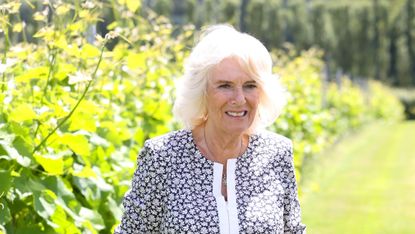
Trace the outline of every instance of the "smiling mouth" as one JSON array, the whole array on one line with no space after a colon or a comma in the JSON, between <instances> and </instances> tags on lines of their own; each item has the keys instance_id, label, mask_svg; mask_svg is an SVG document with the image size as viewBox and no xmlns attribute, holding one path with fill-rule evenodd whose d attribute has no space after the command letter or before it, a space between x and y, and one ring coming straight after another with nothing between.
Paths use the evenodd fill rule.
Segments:
<instances>
[{"instance_id":1,"label":"smiling mouth","mask_svg":"<svg viewBox=\"0 0 415 234\"><path fill-rule=\"evenodd\" d=\"M233 112L235 111L226 111L228 112L224 112L228 115L234 117L243 117L247 115L247 111Z\"/></svg>"}]
</instances>

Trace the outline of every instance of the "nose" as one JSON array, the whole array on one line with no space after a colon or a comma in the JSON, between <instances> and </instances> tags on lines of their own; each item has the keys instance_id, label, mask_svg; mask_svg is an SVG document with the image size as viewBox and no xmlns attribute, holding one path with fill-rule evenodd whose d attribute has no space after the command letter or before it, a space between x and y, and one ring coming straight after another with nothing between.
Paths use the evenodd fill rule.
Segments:
<instances>
[{"instance_id":1,"label":"nose","mask_svg":"<svg viewBox=\"0 0 415 234\"><path fill-rule=\"evenodd\" d=\"M236 105L242 105L246 103L246 98L244 93L243 88L236 88L234 94L233 100L232 103Z\"/></svg>"}]
</instances>

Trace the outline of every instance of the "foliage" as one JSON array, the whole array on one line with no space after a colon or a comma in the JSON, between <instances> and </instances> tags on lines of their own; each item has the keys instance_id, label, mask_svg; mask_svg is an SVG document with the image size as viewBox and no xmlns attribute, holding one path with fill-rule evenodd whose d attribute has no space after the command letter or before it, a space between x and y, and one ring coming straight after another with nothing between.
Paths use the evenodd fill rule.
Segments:
<instances>
[{"instance_id":1,"label":"foliage","mask_svg":"<svg viewBox=\"0 0 415 234\"><path fill-rule=\"evenodd\" d=\"M289 99L285 110L271 128L276 131L291 138L294 142L295 164L297 171L297 179L301 180L302 170L308 158L320 152L335 141L338 137L351 130L356 129L365 124L378 119L391 120L400 120L403 116L403 108L399 101L388 88L376 81L363 82L360 86L351 82L349 78L343 77L336 82L328 82L322 73L324 64L321 58L322 52L315 49L304 51L298 57L293 48L288 46L285 51L274 51L273 55L276 62L274 70L281 78L287 89Z\"/></svg>"},{"instance_id":2,"label":"foliage","mask_svg":"<svg viewBox=\"0 0 415 234\"><path fill-rule=\"evenodd\" d=\"M108 2L94 1L68 3L60 1L49 3L29 5L34 12L30 15L38 22L34 43L26 42L12 44L9 38L12 29L19 32L20 28L10 29L10 19L17 17L20 0L1 5L1 29L6 42L0 67L1 81L0 110L0 228L9 233L107 233L112 231L119 221L122 213L121 202L123 195L129 189L137 155L145 139L179 128L172 118L171 110L174 82L181 73L181 67L192 37L191 27L176 29L164 18L147 11L144 18L136 15L142 8L136 1L120 0ZM277 65L274 69L281 74L290 94L287 110L272 128L294 140L296 152L296 165L300 170L305 156L317 152L350 127L357 127L371 118L362 118L369 113L376 112L373 118L389 118L395 104L380 85L376 86L376 99L367 96L351 83L345 83L342 87L322 82L321 73L322 68L321 51L311 50L298 57L290 50L276 56ZM94 34L94 27L101 18L101 13L113 10L114 21L106 26L111 31L103 38ZM361 107L371 100L369 108Z\"/></svg>"},{"instance_id":3,"label":"foliage","mask_svg":"<svg viewBox=\"0 0 415 234\"><path fill-rule=\"evenodd\" d=\"M393 93L400 99L401 103L403 103L405 110L405 114L407 119L415 119L415 89L409 89L402 88L398 89L393 89Z\"/></svg>"},{"instance_id":4,"label":"foliage","mask_svg":"<svg viewBox=\"0 0 415 234\"><path fill-rule=\"evenodd\" d=\"M185 31L176 39L171 38L174 29L166 19L150 14L145 18L134 16L133 12L138 8L130 1L119 1L116 6L123 14L119 21L109 26L113 31L104 38L98 38L89 43L89 27L98 21L102 6L98 1L81 4L53 3L44 5L44 10L33 14L43 25L34 36L38 39L37 44L23 43L12 45L4 51L4 59L2 63L3 89L0 96L1 107L0 126L0 177L1 181L0 192L1 209L0 224L9 233L82 233L110 232L121 217L122 212L120 204L122 197L129 188L132 174L139 149L145 139L173 129L170 110L173 81L179 74L189 33ZM110 51L105 51L105 44L113 40L120 42ZM2 7L18 8L20 3L16 1ZM9 11L2 17L12 17L17 11ZM8 24L4 24L3 30L7 39Z\"/></svg>"}]
</instances>

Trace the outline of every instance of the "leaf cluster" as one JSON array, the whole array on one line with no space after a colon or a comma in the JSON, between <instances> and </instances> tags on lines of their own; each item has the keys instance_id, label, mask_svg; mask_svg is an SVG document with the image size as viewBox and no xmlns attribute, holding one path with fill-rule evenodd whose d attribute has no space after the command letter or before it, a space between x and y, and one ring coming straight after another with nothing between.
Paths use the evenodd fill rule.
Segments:
<instances>
[{"instance_id":1,"label":"leaf cluster","mask_svg":"<svg viewBox=\"0 0 415 234\"><path fill-rule=\"evenodd\" d=\"M174 127L171 114L172 90L175 77L180 76L180 68L185 55L184 48L192 34L186 28L179 36L172 38L174 29L166 19L150 13L146 19L134 14L141 7L134 1L115 1L112 6L96 1L68 3L61 1L46 1L40 5L33 5L33 19L39 21L40 27L35 35L36 43L24 42L12 45L4 50L4 59L1 64L2 88L0 95L0 181L0 226L7 233L107 233L112 231L121 218L121 199L129 188L139 149L147 138L167 132ZM100 20L100 14L106 7L114 7L121 12L120 18L109 26L110 33L102 36L93 33L93 28ZM111 51L106 49L106 44L116 41ZM7 12L9 18L15 12ZM3 32L8 28L6 23Z\"/></svg>"}]
</instances>

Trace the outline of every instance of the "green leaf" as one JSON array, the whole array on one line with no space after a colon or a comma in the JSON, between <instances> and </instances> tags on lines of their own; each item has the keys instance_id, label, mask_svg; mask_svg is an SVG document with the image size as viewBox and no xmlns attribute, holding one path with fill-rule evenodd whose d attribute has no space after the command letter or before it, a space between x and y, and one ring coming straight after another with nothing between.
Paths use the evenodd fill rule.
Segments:
<instances>
[{"instance_id":1,"label":"green leaf","mask_svg":"<svg viewBox=\"0 0 415 234\"><path fill-rule=\"evenodd\" d=\"M37 162L44 168L46 172L52 175L62 175L64 172L64 161L62 156L56 155L36 155L34 156Z\"/></svg>"},{"instance_id":2,"label":"green leaf","mask_svg":"<svg viewBox=\"0 0 415 234\"><path fill-rule=\"evenodd\" d=\"M133 0L126 0L126 3L127 7L130 11L134 13L140 6L141 5L141 1Z\"/></svg>"},{"instance_id":3,"label":"green leaf","mask_svg":"<svg viewBox=\"0 0 415 234\"><path fill-rule=\"evenodd\" d=\"M20 155L29 157L30 158L34 147L24 140L22 137L18 136L14 139L13 143L13 147L18 151Z\"/></svg>"},{"instance_id":4,"label":"green leaf","mask_svg":"<svg viewBox=\"0 0 415 234\"><path fill-rule=\"evenodd\" d=\"M54 176L50 176L42 181L43 185L56 194L57 198L54 203L62 207L65 211L68 214L74 219L76 224L79 223L84 224L85 222L89 223L97 230L102 230L105 226L103 220L101 216L98 212L82 207L80 203L76 199L73 193L64 182L62 178Z\"/></svg>"},{"instance_id":5,"label":"green leaf","mask_svg":"<svg viewBox=\"0 0 415 234\"><path fill-rule=\"evenodd\" d=\"M79 230L71 219L67 217L67 216L64 210L61 206L57 206L55 211L53 215L51 217L52 222L58 225L59 227L54 230L58 233L71 233L76 234L81 233L81 230Z\"/></svg>"},{"instance_id":6,"label":"green leaf","mask_svg":"<svg viewBox=\"0 0 415 234\"><path fill-rule=\"evenodd\" d=\"M0 182L1 180L0 187L0 197L3 195L7 194L8 191L11 186L13 179L11 175L11 171L7 170L0 170Z\"/></svg>"},{"instance_id":7,"label":"green leaf","mask_svg":"<svg viewBox=\"0 0 415 234\"><path fill-rule=\"evenodd\" d=\"M71 10L71 8L69 4L61 4L63 5L59 5L56 9L56 11L55 9L57 15L63 15L67 13L67 12Z\"/></svg>"},{"instance_id":8,"label":"green leaf","mask_svg":"<svg viewBox=\"0 0 415 234\"><path fill-rule=\"evenodd\" d=\"M86 137L82 135L76 135L65 133L61 138L60 136L60 141L64 144L65 144L69 147L77 154L82 156L86 156L90 155L90 146Z\"/></svg>"},{"instance_id":9,"label":"green leaf","mask_svg":"<svg viewBox=\"0 0 415 234\"><path fill-rule=\"evenodd\" d=\"M11 214L9 208L5 199L0 198L0 225L4 225L6 224L12 219Z\"/></svg>"},{"instance_id":10,"label":"green leaf","mask_svg":"<svg viewBox=\"0 0 415 234\"><path fill-rule=\"evenodd\" d=\"M39 67L37 67L27 70L21 75L17 76L15 79L16 82L28 82L33 79L46 79L49 69L49 67L43 66Z\"/></svg>"},{"instance_id":11,"label":"green leaf","mask_svg":"<svg viewBox=\"0 0 415 234\"><path fill-rule=\"evenodd\" d=\"M20 123L28 120L32 120L36 118L37 117L35 111L34 113L33 108L31 105L24 103L22 104L21 104L15 108L14 108L9 117L11 121L16 121L14 122Z\"/></svg>"},{"instance_id":12,"label":"green leaf","mask_svg":"<svg viewBox=\"0 0 415 234\"><path fill-rule=\"evenodd\" d=\"M34 192L33 194L34 204L35 211L43 218L46 220L49 225L53 227L57 227L57 225L53 223L50 219L50 218L55 212L56 207L55 200L57 199L57 195L52 191L48 189L46 189L46 190Z\"/></svg>"},{"instance_id":13,"label":"green leaf","mask_svg":"<svg viewBox=\"0 0 415 234\"><path fill-rule=\"evenodd\" d=\"M59 64L57 71L54 74L54 78L60 81L64 80L68 75L69 74L75 73L75 72L77 69L74 65L66 63L61 63L63 64Z\"/></svg>"},{"instance_id":14,"label":"green leaf","mask_svg":"<svg viewBox=\"0 0 415 234\"><path fill-rule=\"evenodd\" d=\"M11 131L14 135L22 137L26 142L33 139L33 137L30 133L30 128L28 128L28 127L13 121L10 121L8 124L8 129L10 133Z\"/></svg>"},{"instance_id":15,"label":"green leaf","mask_svg":"<svg viewBox=\"0 0 415 234\"><path fill-rule=\"evenodd\" d=\"M70 122L69 131L84 130L91 132L95 132L96 130L96 121L91 113L80 113L78 112L72 116Z\"/></svg>"},{"instance_id":16,"label":"green leaf","mask_svg":"<svg viewBox=\"0 0 415 234\"><path fill-rule=\"evenodd\" d=\"M84 178L98 177L97 176L97 175L92 169L90 166L85 166L80 169L73 170L72 174L77 177ZM76 168L76 164L75 163L74 168Z\"/></svg>"},{"instance_id":17,"label":"green leaf","mask_svg":"<svg viewBox=\"0 0 415 234\"><path fill-rule=\"evenodd\" d=\"M137 129L134 135L134 139L141 147L142 145L143 144L145 139L144 140L145 135L143 129L141 128L137 128Z\"/></svg>"},{"instance_id":18,"label":"green leaf","mask_svg":"<svg viewBox=\"0 0 415 234\"><path fill-rule=\"evenodd\" d=\"M90 44L86 44L82 47L81 52L81 58L85 59L90 58L94 58L99 56L100 54L100 50L92 45Z\"/></svg>"},{"instance_id":19,"label":"green leaf","mask_svg":"<svg viewBox=\"0 0 415 234\"><path fill-rule=\"evenodd\" d=\"M127 63L127 67L132 70L134 70L140 68L145 69L146 67L146 57L144 53L130 53L126 59Z\"/></svg>"},{"instance_id":20,"label":"green leaf","mask_svg":"<svg viewBox=\"0 0 415 234\"><path fill-rule=\"evenodd\" d=\"M85 224L91 223L93 228L97 230L101 230L105 228L105 225L103 220L100 214L96 211L82 207L80 211L80 215L81 213L84 220L85 220L84 223Z\"/></svg>"},{"instance_id":21,"label":"green leaf","mask_svg":"<svg viewBox=\"0 0 415 234\"><path fill-rule=\"evenodd\" d=\"M16 162L18 163L24 167L28 167L30 165L31 161L32 160L28 157L22 156L14 147L10 141L10 139L0 139L0 154L3 150L11 159L18 161Z\"/></svg>"},{"instance_id":22,"label":"green leaf","mask_svg":"<svg viewBox=\"0 0 415 234\"><path fill-rule=\"evenodd\" d=\"M109 211L112 213L116 220L121 220L123 212L122 210L116 202L112 197L108 196L107 199L107 206L105 207L110 207Z\"/></svg>"}]
</instances>

